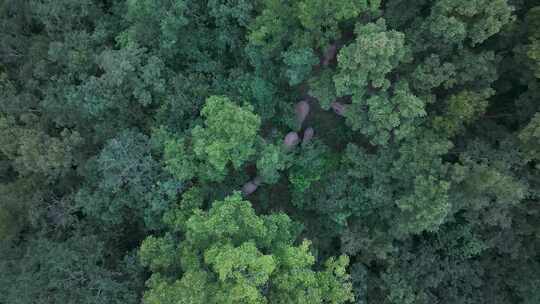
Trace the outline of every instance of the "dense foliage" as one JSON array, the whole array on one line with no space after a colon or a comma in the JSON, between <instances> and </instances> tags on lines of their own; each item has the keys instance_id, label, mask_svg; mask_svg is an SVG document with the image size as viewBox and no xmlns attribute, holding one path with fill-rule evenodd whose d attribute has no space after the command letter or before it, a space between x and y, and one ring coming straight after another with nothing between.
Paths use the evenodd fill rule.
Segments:
<instances>
[{"instance_id":1,"label":"dense foliage","mask_svg":"<svg viewBox=\"0 0 540 304\"><path fill-rule=\"evenodd\" d=\"M148 304L209 303L337 303L388 304L540 303L540 13L539 0L99 0L0 0L0 304L61 303L144 303Z\"/></svg>"}]
</instances>

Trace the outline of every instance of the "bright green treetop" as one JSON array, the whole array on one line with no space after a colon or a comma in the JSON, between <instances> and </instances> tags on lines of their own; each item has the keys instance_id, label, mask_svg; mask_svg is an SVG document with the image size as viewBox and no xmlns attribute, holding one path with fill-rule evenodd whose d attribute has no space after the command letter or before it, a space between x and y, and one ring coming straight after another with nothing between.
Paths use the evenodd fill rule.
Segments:
<instances>
[{"instance_id":1,"label":"bright green treetop","mask_svg":"<svg viewBox=\"0 0 540 304\"><path fill-rule=\"evenodd\" d=\"M315 259L309 249L309 241L305 241L299 246L293 244L297 234L296 226L286 214L278 213L260 216L256 215L249 202L242 200L241 195L237 192L221 201L215 201L209 211L196 210L183 228L185 239L178 248L170 243L174 241L171 237L160 238L150 237L143 242L140 253L142 262L156 271L148 282L149 289L144 295L145 303L151 304L174 303L334 303L344 303L352 298L351 287L345 269L349 260L345 255L337 259L329 259L325 264L324 270L318 271L313 270ZM181 274L171 272L176 255L182 270Z\"/></svg>"},{"instance_id":2,"label":"bright green treetop","mask_svg":"<svg viewBox=\"0 0 540 304\"><path fill-rule=\"evenodd\" d=\"M172 175L181 180L187 180L197 176L210 180L218 181L223 179L227 173L227 166L231 164L234 169L239 169L256 151L255 147L261 122L260 118L252 112L251 106L239 106L230 101L228 97L212 96L207 99L200 115L204 118L204 126L195 126L191 131L191 137L186 137L168 140L165 144L165 162L168 170Z\"/></svg>"}]
</instances>

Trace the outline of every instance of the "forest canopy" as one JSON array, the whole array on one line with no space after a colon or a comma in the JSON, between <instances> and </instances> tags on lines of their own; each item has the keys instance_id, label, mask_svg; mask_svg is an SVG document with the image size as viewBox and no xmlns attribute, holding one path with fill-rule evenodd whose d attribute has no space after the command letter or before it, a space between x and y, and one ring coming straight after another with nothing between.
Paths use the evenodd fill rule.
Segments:
<instances>
[{"instance_id":1,"label":"forest canopy","mask_svg":"<svg viewBox=\"0 0 540 304\"><path fill-rule=\"evenodd\" d=\"M0 304L68 303L87 304L228 304L423 304L540 303L540 0L0 0Z\"/></svg>"}]
</instances>

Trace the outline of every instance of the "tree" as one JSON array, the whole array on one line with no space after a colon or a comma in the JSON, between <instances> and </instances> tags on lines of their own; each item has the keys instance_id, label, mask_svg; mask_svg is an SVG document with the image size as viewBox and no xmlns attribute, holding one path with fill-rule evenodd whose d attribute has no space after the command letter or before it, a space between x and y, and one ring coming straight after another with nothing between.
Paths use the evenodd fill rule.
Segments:
<instances>
[{"instance_id":1,"label":"tree","mask_svg":"<svg viewBox=\"0 0 540 304\"><path fill-rule=\"evenodd\" d=\"M375 23L370 23L366 25L357 24L355 30L356 40L351 44L344 47L338 54L338 64L339 72L334 78L336 85L337 92L339 96L352 95L357 99L363 98L368 91L369 87L382 90L386 90L390 87L390 83L386 76L402 62L409 60L408 55L408 51L405 45L404 34L393 30L387 31L387 27L384 19L380 19Z\"/></svg>"},{"instance_id":2,"label":"tree","mask_svg":"<svg viewBox=\"0 0 540 304\"><path fill-rule=\"evenodd\" d=\"M306 49L292 50L288 51L283 54L283 59L285 64L288 68L286 71L286 75L289 80L289 85L293 86L302 83L308 76L312 71L312 67L319 61L311 49L305 48Z\"/></svg>"},{"instance_id":3,"label":"tree","mask_svg":"<svg viewBox=\"0 0 540 304\"><path fill-rule=\"evenodd\" d=\"M158 165L151 156L150 151L149 139L144 135L133 130L126 130L114 138L109 140L98 156L88 162L86 168L87 184L77 193L77 204L81 207L85 214L107 225L121 225L127 222L142 224L144 213L148 205L148 199L147 195L151 190L159 172Z\"/></svg>"},{"instance_id":4,"label":"tree","mask_svg":"<svg viewBox=\"0 0 540 304\"><path fill-rule=\"evenodd\" d=\"M261 177L263 182L271 184L276 183L280 177L280 173L290 165L291 159L290 154L285 153L284 149L280 146L272 144L266 144L260 154L260 158L257 160L257 172Z\"/></svg>"},{"instance_id":5,"label":"tree","mask_svg":"<svg viewBox=\"0 0 540 304\"><path fill-rule=\"evenodd\" d=\"M125 2L127 10L124 16L131 27L120 36L124 45L131 43L138 43L145 46L161 47L170 52L177 44L177 38L175 32L184 28L190 22L186 15L188 1L179 0L170 2L166 1L134 1L130 0Z\"/></svg>"},{"instance_id":6,"label":"tree","mask_svg":"<svg viewBox=\"0 0 540 304\"><path fill-rule=\"evenodd\" d=\"M240 107L231 102L227 97L217 96L208 97L200 115L205 118L204 126L195 126L191 131L190 143L185 138L169 141L165 146L165 156L169 172L181 180L186 180L195 176L195 172L205 179L217 181L223 180L227 172L228 164L237 170L256 152L255 145L261 122L259 117L252 113L251 106Z\"/></svg>"},{"instance_id":7,"label":"tree","mask_svg":"<svg viewBox=\"0 0 540 304\"><path fill-rule=\"evenodd\" d=\"M426 116L425 105L424 101L412 94L406 82L398 82L391 95L384 93L375 94L369 97L365 97L361 102L356 102L353 98L353 105L348 107L345 112L346 121L354 131L358 130L371 138L371 143L381 145L385 145L392 137L396 140L402 140L413 135L415 129L421 122L421 118Z\"/></svg>"},{"instance_id":8,"label":"tree","mask_svg":"<svg viewBox=\"0 0 540 304\"><path fill-rule=\"evenodd\" d=\"M527 55L532 61L532 69L536 78L540 78L540 23L538 22L538 18L540 15L540 5L529 10L527 14L526 21L528 25L529 29L529 41L530 43L527 48Z\"/></svg>"},{"instance_id":9,"label":"tree","mask_svg":"<svg viewBox=\"0 0 540 304\"><path fill-rule=\"evenodd\" d=\"M168 237L160 238L150 237L143 242L140 253L141 261L155 271L147 283L150 288L145 294L144 298L147 303L171 303L176 301L200 303L343 303L352 299L351 287L345 269L349 259L344 256L326 261L325 270L317 271L311 269L315 261L309 250L309 242L305 241L299 246L293 245L298 231L293 222L284 214L257 216L252 208L250 203L241 199L240 194L237 192L221 201L215 201L209 211L195 210L184 226L175 226L183 232L185 238L179 247L174 246L175 238ZM178 263L183 272L169 272L174 268L174 263Z\"/></svg>"},{"instance_id":10,"label":"tree","mask_svg":"<svg viewBox=\"0 0 540 304\"><path fill-rule=\"evenodd\" d=\"M540 114L536 113L533 117L528 125L520 132L519 137L522 142L524 146L524 150L527 152L527 159L536 161L540 159L540 152L538 146L538 137L540 136L540 132L539 128L540 124Z\"/></svg>"},{"instance_id":11,"label":"tree","mask_svg":"<svg viewBox=\"0 0 540 304\"><path fill-rule=\"evenodd\" d=\"M29 176L27 175L38 174L50 181L54 180L72 173L73 167L80 162L78 150L83 141L79 133L75 131L73 132L67 129L62 130L58 136L51 136L41 129L40 118L32 114L24 114L18 119L22 124L17 124L17 120L14 116L0 117L0 141L2 144L1 152L11 160L15 169L19 174Z\"/></svg>"},{"instance_id":12,"label":"tree","mask_svg":"<svg viewBox=\"0 0 540 304\"><path fill-rule=\"evenodd\" d=\"M130 262L126 260L124 265L120 262L115 269L108 269L103 266L106 259L102 242L92 236L77 235L62 241L56 241L43 238L31 239L24 247L14 248L2 247L2 259L0 266L3 275L0 279L3 300L16 304L35 303L86 303L90 304L107 303L137 303L136 287L138 289L136 276L122 277L120 270L123 266L126 270Z\"/></svg>"},{"instance_id":13,"label":"tree","mask_svg":"<svg viewBox=\"0 0 540 304\"><path fill-rule=\"evenodd\" d=\"M309 80L310 94L317 99L322 109L328 110L332 102L336 100L337 95L333 78L334 72L329 69L324 69L318 76L313 77Z\"/></svg>"},{"instance_id":14,"label":"tree","mask_svg":"<svg viewBox=\"0 0 540 304\"><path fill-rule=\"evenodd\" d=\"M394 30L387 31L387 27L384 19L380 19L375 23L370 23L365 25L357 24L355 31L356 38L354 42L344 47L338 54L338 71L333 78L336 90L337 96L343 96L352 95L352 104L346 108L345 114L348 124L355 130L359 130L364 134L370 137L373 143L382 145L387 143L393 132L399 140L410 135L417 119L426 115L424 101L415 96L410 90L408 82L404 80L395 82L391 88L388 77L400 64L410 62L410 51L405 44L405 36L401 33ZM324 105L329 101L326 97ZM387 93L391 89L391 94Z\"/></svg>"},{"instance_id":15,"label":"tree","mask_svg":"<svg viewBox=\"0 0 540 304\"><path fill-rule=\"evenodd\" d=\"M253 147L255 142L256 136L260 126L260 120L256 115L252 113L250 107L242 108L235 105L226 97L210 97L206 102L201 114L205 119L205 128L199 127L195 127L192 132L194 149L195 155L200 158L205 159L218 171L223 171L228 162L232 164L234 168L238 169L255 151Z\"/></svg>"}]
</instances>

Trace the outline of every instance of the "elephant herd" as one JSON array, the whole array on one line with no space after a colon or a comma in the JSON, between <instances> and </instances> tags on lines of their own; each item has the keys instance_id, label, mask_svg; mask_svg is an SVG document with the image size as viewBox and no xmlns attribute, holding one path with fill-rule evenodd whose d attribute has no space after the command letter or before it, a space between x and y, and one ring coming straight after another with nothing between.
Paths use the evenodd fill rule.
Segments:
<instances>
[{"instance_id":1,"label":"elephant herd","mask_svg":"<svg viewBox=\"0 0 540 304\"><path fill-rule=\"evenodd\" d=\"M305 145L309 143L315 136L315 130L310 126L304 129L302 136L298 132L292 131L286 134L283 140L283 145L286 151L291 151L300 144ZM307 95L305 99L297 102L294 108L296 121L301 128L310 112L311 107L310 102L315 102L318 100L311 96ZM334 43L327 48L327 50L321 59L321 66L328 66L334 59L340 46L338 43ZM262 180L260 176L256 176L256 177L244 184L242 188L242 192L245 197L256 191L258 187L262 184ZM344 116L346 105L336 100L331 103L330 107L336 115Z\"/></svg>"}]
</instances>

